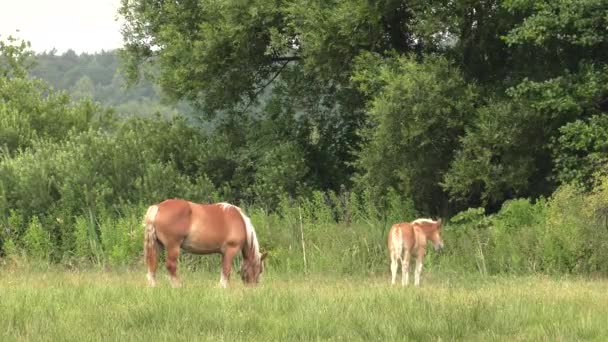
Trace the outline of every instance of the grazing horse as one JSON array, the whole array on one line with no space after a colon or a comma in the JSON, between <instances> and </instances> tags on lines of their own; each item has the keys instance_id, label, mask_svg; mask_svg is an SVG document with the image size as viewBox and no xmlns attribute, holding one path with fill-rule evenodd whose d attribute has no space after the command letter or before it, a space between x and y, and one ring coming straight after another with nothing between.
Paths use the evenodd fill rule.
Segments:
<instances>
[{"instance_id":1,"label":"grazing horse","mask_svg":"<svg viewBox=\"0 0 608 342\"><path fill-rule=\"evenodd\" d=\"M399 259L401 259L402 267L402 286L408 285L409 281L409 269L410 257L413 253L417 253L415 275L415 286L419 286L427 240L431 240L436 250L443 248L443 243L441 237L441 220L435 221L428 219L418 219L410 223L398 223L393 225L389 231L388 240L388 248L390 253L392 278L391 285L395 284Z\"/></svg>"},{"instance_id":2,"label":"grazing horse","mask_svg":"<svg viewBox=\"0 0 608 342\"><path fill-rule=\"evenodd\" d=\"M266 255L260 253L258 241L252 223L239 207L226 203L221 203L204 205L177 199L170 199L149 207L144 218L144 254L148 270L147 277L150 287L156 286L156 272L160 247L164 247L167 253L166 266L170 276L173 287L179 287L181 283L177 275L177 261L181 249L194 254L205 254L218 253L222 254L220 285L225 288L228 284L231 271L233 258L241 251L243 258L241 273L242 280L247 284L257 284L260 276L264 269L263 261Z\"/></svg>"}]
</instances>

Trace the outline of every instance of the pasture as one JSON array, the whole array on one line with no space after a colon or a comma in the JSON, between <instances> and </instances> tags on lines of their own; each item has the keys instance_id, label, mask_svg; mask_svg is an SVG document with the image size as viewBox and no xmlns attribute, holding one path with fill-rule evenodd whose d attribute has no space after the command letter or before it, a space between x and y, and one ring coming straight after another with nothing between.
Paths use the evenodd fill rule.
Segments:
<instances>
[{"instance_id":1,"label":"pasture","mask_svg":"<svg viewBox=\"0 0 608 342\"><path fill-rule=\"evenodd\" d=\"M271 271L264 275L261 286L254 288L244 287L237 274L233 274L229 289L218 288L218 273L183 271L183 288L171 289L165 272L159 273L159 288L147 288L144 268L109 271L74 271L52 268L24 271L20 266L0 268L0 340L6 341L179 340L187 341L202 340L228 341L355 340L505 340L605 340L608 336L608 281L582 278L553 278L542 276L467 276L434 272L427 273L420 288L389 287L389 274L350 277L327 274L314 274L306 276L278 274Z\"/></svg>"}]
</instances>

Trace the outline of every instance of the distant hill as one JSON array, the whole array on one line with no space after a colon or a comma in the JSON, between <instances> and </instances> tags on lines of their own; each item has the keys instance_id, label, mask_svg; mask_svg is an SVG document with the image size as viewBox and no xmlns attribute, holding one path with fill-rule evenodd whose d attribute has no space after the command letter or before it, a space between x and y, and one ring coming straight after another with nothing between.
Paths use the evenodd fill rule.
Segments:
<instances>
[{"instance_id":1,"label":"distant hill","mask_svg":"<svg viewBox=\"0 0 608 342\"><path fill-rule=\"evenodd\" d=\"M141 80L138 84L128 87L120 69L119 57L115 51L104 51L93 54L85 53L78 55L72 49L62 54L57 54L53 51L36 55L37 63L31 71L31 75L46 81L55 88L67 91L75 98L89 97L101 104L114 107L122 115L151 115L158 112L165 116L171 116L178 112L187 112L191 111L188 106L182 104L178 105L163 103L161 89L148 80Z\"/></svg>"}]
</instances>

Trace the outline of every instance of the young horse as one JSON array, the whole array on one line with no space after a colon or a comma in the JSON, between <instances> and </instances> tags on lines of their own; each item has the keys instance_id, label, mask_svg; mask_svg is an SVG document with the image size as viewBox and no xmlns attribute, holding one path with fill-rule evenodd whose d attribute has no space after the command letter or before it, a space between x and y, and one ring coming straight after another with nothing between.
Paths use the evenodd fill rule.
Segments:
<instances>
[{"instance_id":1,"label":"young horse","mask_svg":"<svg viewBox=\"0 0 608 342\"><path fill-rule=\"evenodd\" d=\"M399 259L401 259L402 267L402 286L408 285L409 281L409 270L410 256L415 252L417 253L415 275L415 286L419 286L427 239L431 240L436 250L443 248L443 243L440 235L441 229L441 220L435 221L427 219L418 219L410 223L398 223L393 225L389 231L388 240L388 245L391 261L392 285L395 284Z\"/></svg>"},{"instance_id":2,"label":"young horse","mask_svg":"<svg viewBox=\"0 0 608 342\"><path fill-rule=\"evenodd\" d=\"M156 283L155 275L158 263L158 253L161 246L165 248L167 253L166 266L171 278L171 282L174 287L179 287L181 283L176 273L178 257L181 249L194 254L203 254L220 253L222 257L222 264L220 284L223 288L227 287L231 271L233 258L241 251L243 258L241 273L242 280L247 284L257 284L260 276L264 269L263 263L266 253L260 254L257 237L250 219L236 206L226 203L221 203L205 205L177 199L170 199L149 207L144 218L145 235L144 240L144 254L148 269L147 279L150 286L154 287Z\"/></svg>"}]
</instances>

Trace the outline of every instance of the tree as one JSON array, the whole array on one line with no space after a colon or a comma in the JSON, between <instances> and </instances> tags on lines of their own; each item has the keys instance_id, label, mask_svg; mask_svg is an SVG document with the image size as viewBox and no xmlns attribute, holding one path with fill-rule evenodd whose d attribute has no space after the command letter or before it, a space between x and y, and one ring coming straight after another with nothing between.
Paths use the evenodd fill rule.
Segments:
<instances>
[{"instance_id":1,"label":"tree","mask_svg":"<svg viewBox=\"0 0 608 342\"><path fill-rule=\"evenodd\" d=\"M521 52L519 62L526 67L511 72L515 76L521 71L523 77L513 77L518 83L508 88L504 93L498 92L479 110L474 126L468 129L463 139L463 148L458 152L444 183L446 189L454 199L476 205L483 204L497 209L505 199L517 197L536 197L550 194L556 186L555 180L564 181L567 177L553 175L555 162L562 168L564 160L554 160L551 143L560 136L560 128L572 121L587 118L602 111L601 103L608 95L606 66L608 61L605 53L607 38L601 31L605 31L608 9L602 1L591 0L579 1L531 1L508 1L503 4L509 11L529 13L504 38L511 48ZM504 84L509 85L513 80L504 80ZM585 164L579 164L582 170L586 168Z\"/></svg>"},{"instance_id":2,"label":"tree","mask_svg":"<svg viewBox=\"0 0 608 342\"><path fill-rule=\"evenodd\" d=\"M372 98L369 104L370 121L374 124L366 131L369 142L360 153L358 163L361 169L359 184L372 187L382 195L391 187L411 196L421 211L447 214L448 205L446 197L441 188L440 183L459 144L459 138L474 117L476 97L476 91L474 87L467 85L458 69L444 58L438 57L429 57L421 64L411 58L399 57L386 64L374 60L370 55L359 60L362 68L355 76L355 80L360 83L362 89L371 91ZM370 73L369 65L373 66Z\"/></svg>"},{"instance_id":3,"label":"tree","mask_svg":"<svg viewBox=\"0 0 608 342\"><path fill-rule=\"evenodd\" d=\"M81 131L86 130L90 127L101 127L107 124L110 112L102 109L89 101L71 102L70 97L65 93L55 91L46 83L38 79L29 79L29 71L33 64L33 53L28 49L29 44L23 42L17 43L16 39L9 37L7 41L0 41L0 149L6 150L10 156L22 149L29 147L38 139L45 139L49 141L58 141L64 139L68 131Z\"/></svg>"},{"instance_id":4,"label":"tree","mask_svg":"<svg viewBox=\"0 0 608 342\"><path fill-rule=\"evenodd\" d=\"M6 40L0 40L0 77L5 78L25 78L28 74L29 69L34 65L33 53L29 49L31 45L30 43L11 36L7 36Z\"/></svg>"},{"instance_id":5,"label":"tree","mask_svg":"<svg viewBox=\"0 0 608 342\"><path fill-rule=\"evenodd\" d=\"M76 98L91 98L95 91L95 87L91 78L86 75L78 80L71 90L72 95Z\"/></svg>"},{"instance_id":6,"label":"tree","mask_svg":"<svg viewBox=\"0 0 608 342\"><path fill-rule=\"evenodd\" d=\"M204 110L203 117L230 123L268 123L280 111L284 123L293 121L301 132L290 136L305 157L308 184L317 184L322 189L338 189L341 184L351 185L356 166L360 169L354 183L371 185L380 198L391 187L416 196L416 205L426 211L444 211L448 202L464 205L484 205L497 209L504 200L517 196L536 197L548 194L557 186L551 141L557 139L561 126L608 109L608 92L605 86L607 8L604 0L479 0L442 0L314 1L310 0L194 1L123 0L120 12L125 19L123 56L131 82L144 73L156 81L172 99L191 101ZM251 135L228 140L242 160L257 161L264 153L246 149L265 136ZM442 164L432 163L431 152L439 154ZM401 171L406 158L414 171ZM280 110L268 110L270 102ZM234 134L217 130L216 134Z\"/></svg>"},{"instance_id":7,"label":"tree","mask_svg":"<svg viewBox=\"0 0 608 342\"><path fill-rule=\"evenodd\" d=\"M559 136L552 145L555 164L555 176L560 183L573 183L587 190L591 190L593 186L593 181L600 175L605 175L608 162L608 114L594 116L586 120L578 120L563 126L559 129Z\"/></svg>"}]
</instances>

